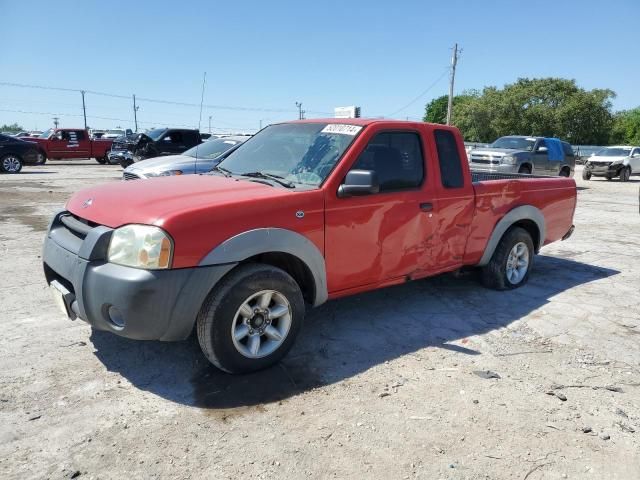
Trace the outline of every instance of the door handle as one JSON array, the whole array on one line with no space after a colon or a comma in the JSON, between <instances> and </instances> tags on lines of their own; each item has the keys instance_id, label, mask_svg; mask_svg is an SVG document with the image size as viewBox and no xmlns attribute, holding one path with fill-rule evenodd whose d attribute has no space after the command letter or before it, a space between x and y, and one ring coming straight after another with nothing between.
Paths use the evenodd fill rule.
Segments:
<instances>
[{"instance_id":1,"label":"door handle","mask_svg":"<svg viewBox=\"0 0 640 480\"><path fill-rule=\"evenodd\" d=\"M433 209L433 204L429 202L424 202L426 203L420 203L419 206L420 210L427 212L432 211Z\"/></svg>"}]
</instances>

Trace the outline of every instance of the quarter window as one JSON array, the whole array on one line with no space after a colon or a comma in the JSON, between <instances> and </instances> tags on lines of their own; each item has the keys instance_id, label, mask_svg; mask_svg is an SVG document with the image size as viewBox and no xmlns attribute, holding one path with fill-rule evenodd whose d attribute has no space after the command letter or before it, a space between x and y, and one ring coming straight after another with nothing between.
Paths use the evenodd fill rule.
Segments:
<instances>
[{"instance_id":1,"label":"quarter window","mask_svg":"<svg viewBox=\"0 0 640 480\"><path fill-rule=\"evenodd\" d=\"M444 188L460 188L464 186L464 181L461 164L461 160L458 149L456 140L451 131L437 129L434 133L438 154L441 178L441 182Z\"/></svg>"},{"instance_id":2,"label":"quarter window","mask_svg":"<svg viewBox=\"0 0 640 480\"><path fill-rule=\"evenodd\" d=\"M417 133L409 132L388 132L378 134L372 139L356 161L352 169L372 170L376 172L380 187L380 192L418 188L424 179L424 161L422 153L420 137Z\"/></svg>"}]
</instances>

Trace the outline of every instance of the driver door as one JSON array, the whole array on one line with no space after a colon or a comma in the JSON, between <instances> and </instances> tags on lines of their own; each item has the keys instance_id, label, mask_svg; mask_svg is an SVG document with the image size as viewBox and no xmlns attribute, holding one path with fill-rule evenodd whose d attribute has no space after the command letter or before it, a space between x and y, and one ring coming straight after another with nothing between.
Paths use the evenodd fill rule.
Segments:
<instances>
[{"instance_id":1,"label":"driver door","mask_svg":"<svg viewBox=\"0 0 640 480\"><path fill-rule=\"evenodd\" d=\"M422 140L417 131L402 131L378 132L369 142L350 169L375 170L380 186L380 193L339 198L336 191L328 192L325 214L326 227L325 238L325 257L328 275L327 281L329 292L339 292L401 279L422 269L430 239L433 237L434 223L430 215L434 200L426 191L426 179Z\"/></svg>"},{"instance_id":2,"label":"driver door","mask_svg":"<svg viewBox=\"0 0 640 480\"><path fill-rule=\"evenodd\" d=\"M549 171L548 148L544 139L540 139L535 146L532 152L533 174L547 174Z\"/></svg>"}]
</instances>

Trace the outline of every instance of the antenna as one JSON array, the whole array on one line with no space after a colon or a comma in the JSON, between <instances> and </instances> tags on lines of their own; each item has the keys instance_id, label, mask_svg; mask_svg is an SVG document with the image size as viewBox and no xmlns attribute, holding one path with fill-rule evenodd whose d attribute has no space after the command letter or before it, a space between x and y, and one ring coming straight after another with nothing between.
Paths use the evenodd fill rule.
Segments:
<instances>
[{"instance_id":1,"label":"antenna","mask_svg":"<svg viewBox=\"0 0 640 480\"><path fill-rule=\"evenodd\" d=\"M203 77L202 89L201 94L201 98L199 118L198 129L198 134L200 135L201 122L202 118L203 101L206 81L206 72L205 70ZM194 174L197 173L198 151L200 143L198 143L196 147L196 153L194 165ZM210 116L209 119L211 118Z\"/></svg>"}]
</instances>

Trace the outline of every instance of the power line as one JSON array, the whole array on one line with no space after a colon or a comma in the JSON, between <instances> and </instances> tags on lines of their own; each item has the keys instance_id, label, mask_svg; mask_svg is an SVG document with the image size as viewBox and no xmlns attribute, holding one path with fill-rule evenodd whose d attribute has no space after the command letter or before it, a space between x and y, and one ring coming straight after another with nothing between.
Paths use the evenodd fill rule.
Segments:
<instances>
[{"instance_id":1,"label":"power line","mask_svg":"<svg viewBox=\"0 0 640 480\"><path fill-rule=\"evenodd\" d=\"M449 70L448 66L439 77L421 93L408 103L399 109L390 114L384 116L388 117L392 117L412 105L421 98L440 82L441 79L445 77Z\"/></svg>"}]
</instances>

